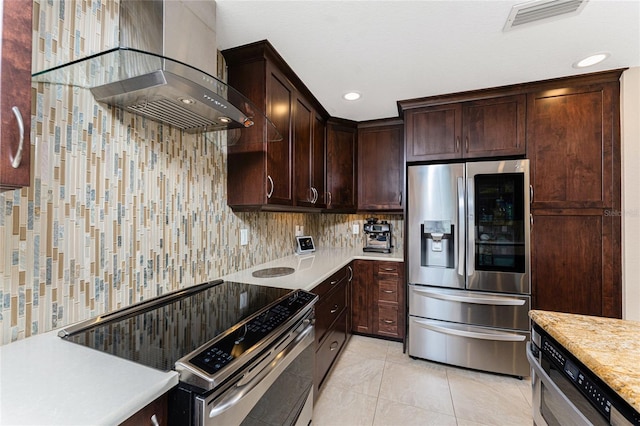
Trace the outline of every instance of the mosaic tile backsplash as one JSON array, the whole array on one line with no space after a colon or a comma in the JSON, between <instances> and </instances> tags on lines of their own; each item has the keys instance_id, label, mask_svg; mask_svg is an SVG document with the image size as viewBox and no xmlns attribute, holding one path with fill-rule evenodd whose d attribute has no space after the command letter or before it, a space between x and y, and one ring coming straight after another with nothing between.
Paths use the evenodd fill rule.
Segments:
<instances>
[{"instance_id":1,"label":"mosaic tile backsplash","mask_svg":"<svg viewBox=\"0 0 640 426\"><path fill-rule=\"evenodd\" d=\"M318 247L362 247L363 236L351 234L351 225L356 222L363 224L366 215L297 214L283 213L234 213L226 205L226 136L224 132L191 135L96 102L88 90L75 87L34 83L32 90L32 180L29 188L0 193L0 345L57 328L183 287L200 283L292 253L296 225L305 225L305 233L315 236ZM68 1L36 0L34 4L33 41L34 70L40 70L117 45L117 1ZM401 215L377 215L393 224L395 246L403 245L403 223ZM240 246L240 229L249 229L249 246Z\"/></svg>"}]
</instances>

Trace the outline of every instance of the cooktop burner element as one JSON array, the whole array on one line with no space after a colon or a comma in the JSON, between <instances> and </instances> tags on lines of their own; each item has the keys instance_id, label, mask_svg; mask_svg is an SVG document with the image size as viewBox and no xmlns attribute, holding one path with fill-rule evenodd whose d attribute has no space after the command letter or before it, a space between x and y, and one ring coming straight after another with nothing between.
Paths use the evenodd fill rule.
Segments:
<instances>
[{"instance_id":1,"label":"cooktop burner element","mask_svg":"<svg viewBox=\"0 0 640 426\"><path fill-rule=\"evenodd\" d=\"M252 315L291 292L287 289L230 282L216 281L192 287L147 301L137 305L71 326L59 332L59 336L67 340L151 367L166 371L171 370L178 359L225 332ZM224 362L224 358L216 352L213 356L220 358L220 362Z\"/></svg>"}]
</instances>

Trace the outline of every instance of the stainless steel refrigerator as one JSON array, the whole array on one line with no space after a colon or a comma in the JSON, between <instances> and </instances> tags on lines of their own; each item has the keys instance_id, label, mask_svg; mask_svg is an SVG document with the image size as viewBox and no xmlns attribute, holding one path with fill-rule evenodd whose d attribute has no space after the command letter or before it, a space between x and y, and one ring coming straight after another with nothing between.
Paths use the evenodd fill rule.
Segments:
<instances>
[{"instance_id":1,"label":"stainless steel refrigerator","mask_svg":"<svg viewBox=\"0 0 640 426\"><path fill-rule=\"evenodd\" d=\"M406 220L409 316L408 321L408 349L411 356L481 370L517 376L529 376L529 365L526 358L526 343L529 339L530 279L530 209L529 162L523 159L517 160L421 165L409 165L408 170L407 216Z\"/></svg>"}]
</instances>

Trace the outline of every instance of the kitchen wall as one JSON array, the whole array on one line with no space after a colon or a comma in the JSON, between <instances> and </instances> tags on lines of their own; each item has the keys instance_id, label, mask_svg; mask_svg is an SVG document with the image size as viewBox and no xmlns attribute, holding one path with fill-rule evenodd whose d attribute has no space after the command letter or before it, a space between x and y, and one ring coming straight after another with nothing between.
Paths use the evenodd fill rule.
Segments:
<instances>
[{"instance_id":1,"label":"kitchen wall","mask_svg":"<svg viewBox=\"0 0 640 426\"><path fill-rule=\"evenodd\" d=\"M32 181L29 188L0 193L0 345L114 310L169 291L203 282L292 253L295 225L304 225L305 233L315 236L318 247L362 247L362 234L352 235L350 227L354 222L364 223L365 215L350 215L267 213L234 213L226 205L226 136L224 132L190 135L96 102L88 90L75 87L34 83L32 89ZM34 4L33 40L34 70L39 70L117 46L117 2L37 0ZM396 230L395 243L402 246L402 216L378 216L390 220ZM249 246L240 246L239 233L242 228L249 229Z\"/></svg>"},{"instance_id":2,"label":"kitchen wall","mask_svg":"<svg viewBox=\"0 0 640 426\"><path fill-rule=\"evenodd\" d=\"M621 81L621 115L622 151L622 177L623 181L622 208L623 244L623 318L632 320L640 321L640 199L638 187L640 180L640 67L635 67L624 72Z\"/></svg>"}]
</instances>

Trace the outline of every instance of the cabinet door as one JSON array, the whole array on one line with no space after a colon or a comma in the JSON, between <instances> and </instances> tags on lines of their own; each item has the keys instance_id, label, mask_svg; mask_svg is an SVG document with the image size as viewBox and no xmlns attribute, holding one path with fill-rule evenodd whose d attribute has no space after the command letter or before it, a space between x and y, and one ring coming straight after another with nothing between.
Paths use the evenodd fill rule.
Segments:
<instances>
[{"instance_id":1,"label":"cabinet door","mask_svg":"<svg viewBox=\"0 0 640 426\"><path fill-rule=\"evenodd\" d=\"M466 158L491 157L519 155L525 155L526 95L515 95L481 100L464 103L462 112L463 122L463 139L462 156Z\"/></svg>"},{"instance_id":2,"label":"cabinet door","mask_svg":"<svg viewBox=\"0 0 640 426\"><path fill-rule=\"evenodd\" d=\"M532 208L611 208L614 192L614 182L619 181L619 137L616 133L619 129L619 87L617 83L611 83L553 90L530 94L528 98L527 115L527 155L531 164L531 181L534 190Z\"/></svg>"},{"instance_id":3,"label":"cabinet door","mask_svg":"<svg viewBox=\"0 0 640 426\"><path fill-rule=\"evenodd\" d=\"M123 422L120 426L130 426L153 425L168 425L168 393L166 393L153 401Z\"/></svg>"},{"instance_id":4,"label":"cabinet door","mask_svg":"<svg viewBox=\"0 0 640 426\"><path fill-rule=\"evenodd\" d=\"M363 260L354 260L353 265L352 300L351 308L352 310L352 332L368 334L374 333L372 324L373 318L373 309L375 286L373 269L375 262Z\"/></svg>"},{"instance_id":5,"label":"cabinet door","mask_svg":"<svg viewBox=\"0 0 640 426\"><path fill-rule=\"evenodd\" d=\"M407 162L420 161L425 161L460 158L461 154L461 144L462 108L461 104L448 104L405 111L406 155Z\"/></svg>"},{"instance_id":6,"label":"cabinet door","mask_svg":"<svg viewBox=\"0 0 640 426\"><path fill-rule=\"evenodd\" d=\"M267 203L279 205L293 205L291 140L290 135L292 108L293 90L283 77L268 66L267 87L267 115L282 136L281 140L266 143L267 155Z\"/></svg>"},{"instance_id":7,"label":"cabinet door","mask_svg":"<svg viewBox=\"0 0 640 426\"><path fill-rule=\"evenodd\" d=\"M312 163L312 178L311 183L317 194L317 199L314 205L316 207L326 207L326 198L325 181L326 175L325 158L326 136L326 120L317 113L314 118L313 125L312 154L311 165Z\"/></svg>"},{"instance_id":8,"label":"cabinet door","mask_svg":"<svg viewBox=\"0 0 640 426\"><path fill-rule=\"evenodd\" d=\"M338 124L329 122L327 129L326 164L327 169L326 186L326 203L328 209L350 211L355 211L356 207L356 169L355 165L356 155L356 147L357 129L355 123L351 125Z\"/></svg>"},{"instance_id":9,"label":"cabinet door","mask_svg":"<svg viewBox=\"0 0 640 426\"><path fill-rule=\"evenodd\" d=\"M0 189L12 189L30 185L30 127L31 107L31 78L32 0L12 0L3 2L0 8L2 21L1 28L2 32L0 90ZM20 126L18 115L21 117L22 126ZM22 146L21 154L18 153Z\"/></svg>"},{"instance_id":10,"label":"cabinet door","mask_svg":"<svg viewBox=\"0 0 640 426\"><path fill-rule=\"evenodd\" d=\"M403 124L387 126L385 125L358 129L358 210L402 211L404 176L404 155Z\"/></svg>"},{"instance_id":11,"label":"cabinet door","mask_svg":"<svg viewBox=\"0 0 640 426\"><path fill-rule=\"evenodd\" d=\"M608 216L596 209L577 209L572 211L534 211L534 224L531 235L532 249L532 284L533 308L537 309L621 318L621 285L620 217L612 215Z\"/></svg>"},{"instance_id":12,"label":"cabinet door","mask_svg":"<svg viewBox=\"0 0 640 426\"><path fill-rule=\"evenodd\" d=\"M313 136L312 129L315 118L315 114L309 106L300 98L296 98L293 113L293 132L294 158L294 171L295 205L304 206L312 206L315 199L315 193L312 188L312 166Z\"/></svg>"}]
</instances>

